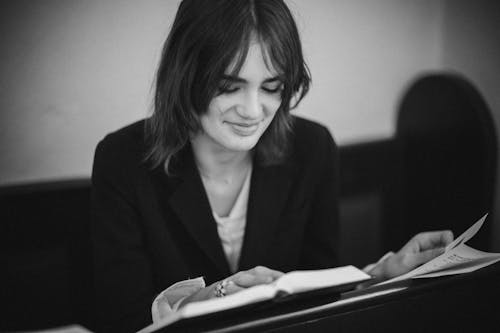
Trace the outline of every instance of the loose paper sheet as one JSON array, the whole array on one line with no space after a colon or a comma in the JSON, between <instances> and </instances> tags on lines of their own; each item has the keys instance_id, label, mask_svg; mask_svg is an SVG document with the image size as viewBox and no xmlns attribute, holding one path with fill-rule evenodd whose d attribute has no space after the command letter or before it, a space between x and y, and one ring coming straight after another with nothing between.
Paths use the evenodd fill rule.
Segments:
<instances>
[{"instance_id":1,"label":"loose paper sheet","mask_svg":"<svg viewBox=\"0 0 500 333\"><path fill-rule=\"evenodd\" d=\"M478 269L492 264L500 260L500 253L490 253L477 250L466 245L465 242L472 238L476 234L483 224L487 216L487 214L473 225L446 247L445 252L441 255L409 272L397 277L378 284L382 284L412 278L419 278L434 277L471 272Z\"/></svg>"}]
</instances>

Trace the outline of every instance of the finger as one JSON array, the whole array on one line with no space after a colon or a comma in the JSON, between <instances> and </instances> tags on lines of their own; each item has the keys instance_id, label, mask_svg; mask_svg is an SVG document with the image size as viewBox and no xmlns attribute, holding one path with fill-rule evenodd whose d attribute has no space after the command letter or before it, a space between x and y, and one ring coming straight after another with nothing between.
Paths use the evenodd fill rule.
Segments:
<instances>
[{"instance_id":1,"label":"finger","mask_svg":"<svg viewBox=\"0 0 500 333\"><path fill-rule=\"evenodd\" d=\"M253 286L261 284L265 284L270 283L274 281L273 277L266 275L260 275L254 274L250 272L241 272L241 274L239 274L234 278L232 280L234 283L241 287L247 288Z\"/></svg>"},{"instance_id":2,"label":"finger","mask_svg":"<svg viewBox=\"0 0 500 333\"><path fill-rule=\"evenodd\" d=\"M450 230L446 230L443 235L443 245L446 246L452 243L454 239L454 237L453 232Z\"/></svg>"},{"instance_id":3,"label":"finger","mask_svg":"<svg viewBox=\"0 0 500 333\"><path fill-rule=\"evenodd\" d=\"M445 248L443 247L439 247L441 248L434 248L414 254L410 256L409 257L410 262L406 263L411 267L414 268L423 264L427 262L444 253Z\"/></svg>"},{"instance_id":4,"label":"finger","mask_svg":"<svg viewBox=\"0 0 500 333\"><path fill-rule=\"evenodd\" d=\"M228 282L225 287L226 295L230 295L238 292L246 288L239 286L233 281L228 281Z\"/></svg>"},{"instance_id":5,"label":"finger","mask_svg":"<svg viewBox=\"0 0 500 333\"><path fill-rule=\"evenodd\" d=\"M418 239L419 243L420 250L425 250L434 248L439 247L444 247L453 241L453 233L449 230L445 230L443 231L438 231L426 232L422 233Z\"/></svg>"},{"instance_id":6,"label":"finger","mask_svg":"<svg viewBox=\"0 0 500 333\"><path fill-rule=\"evenodd\" d=\"M285 273L275 270L273 270L263 266L257 266L252 269L245 271L239 272L228 278L228 280L232 281L239 286L246 288L254 285L271 283L284 274Z\"/></svg>"},{"instance_id":7,"label":"finger","mask_svg":"<svg viewBox=\"0 0 500 333\"><path fill-rule=\"evenodd\" d=\"M416 253L427 250L435 248L444 247L453 241L453 233L449 230L445 230L443 231L437 231L423 232L416 235L401 249L401 253Z\"/></svg>"},{"instance_id":8,"label":"finger","mask_svg":"<svg viewBox=\"0 0 500 333\"><path fill-rule=\"evenodd\" d=\"M277 279L283 275L284 275L284 273L280 271L274 270L264 266L257 266L252 270L258 275L264 275L272 277L273 280Z\"/></svg>"}]
</instances>

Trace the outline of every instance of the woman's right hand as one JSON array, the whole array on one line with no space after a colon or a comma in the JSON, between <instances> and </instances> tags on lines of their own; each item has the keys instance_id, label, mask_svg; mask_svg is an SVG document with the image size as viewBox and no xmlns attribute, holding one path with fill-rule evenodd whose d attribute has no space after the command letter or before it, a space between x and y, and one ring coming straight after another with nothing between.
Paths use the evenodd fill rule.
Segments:
<instances>
[{"instance_id":1,"label":"woman's right hand","mask_svg":"<svg viewBox=\"0 0 500 333\"><path fill-rule=\"evenodd\" d=\"M223 283L224 287L224 295L230 295L247 288L262 284L268 284L273 282L284 274L279 271L273 270L263 266L257 266L249 270L239 272L221 281L216 282L200 290L194 294L187 297L181 303L181 307L191 302L206 300L217 297L217 286Z\"/></svg>"}]
</instances>

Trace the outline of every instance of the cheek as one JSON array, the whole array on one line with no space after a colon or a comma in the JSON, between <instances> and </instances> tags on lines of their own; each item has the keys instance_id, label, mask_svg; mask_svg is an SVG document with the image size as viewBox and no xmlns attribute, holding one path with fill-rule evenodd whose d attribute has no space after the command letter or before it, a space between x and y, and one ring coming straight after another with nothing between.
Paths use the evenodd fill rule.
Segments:
<instances>
[{"instance_id":1,"label":"cheek","mask_svg":"<svg viewBox=\"0 0 500 333\"><path fill-rule=\"evenodd\" d=\"M272 117L275 115L279 108L281 104L281 98L277 96L266 96L262 101L263 106L265 111L268 116Z\"/></svg>"},{"instance_id":2,"label":"cheek","mask_svg":"<svg viewBox=\"0 0 500 333\"><path fill-rule=\"evenodd\" d=\"M236 97L228 96L218 96L213 99L210 103L208 109L208 116L214 120L229 111L233 110L235 106L243 103ZM270 117L272 119L279 108L281 104L281 99L279 95L265 95L260 96L260 102L265 113L266 117Z\"/></svg>"},{"instance_id":3,"label":"cheek","mask_svg":"<svg viewBox=\"0 0 500 333\"><path fill-rule=\"evenodd\" d=\"M214 97L210 103L208 109L208 111L211 117L215 117L219 116L223 114L229 110L235 105L238 103L236 99L226 96L221 95L221 96Z\"/></svg>"},{"instance_id":4,"label":"cheek","mask_svg":"<svg viewBox=\"0 0 500 333\"><path fill-rule=\"evenodd\" d=\"M208 106L208 109L206 115L210 118L216 118L220 116L223 112L224 108L223 103L222 103L216 98L212 100Z\"/></svg>"}]
</instances>

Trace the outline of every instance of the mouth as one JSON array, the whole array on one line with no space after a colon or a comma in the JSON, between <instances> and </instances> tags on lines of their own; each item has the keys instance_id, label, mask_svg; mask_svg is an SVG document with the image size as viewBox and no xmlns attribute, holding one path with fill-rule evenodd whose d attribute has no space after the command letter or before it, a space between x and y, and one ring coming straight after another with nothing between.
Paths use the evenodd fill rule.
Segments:
<instances>
[{"instance_id":1,"label":"mouth","mask_svg":"<svg viewBox=\"0 0 500 333\"><path fill-rule=\"evenodd\" d=\"M244 122L234 122L226 121L225 123L229 125L232 130L237 134L241 136L249 136L254 134L257 130L259 126L259 122L246 123Z\"/></svg>"}]
</instances>

